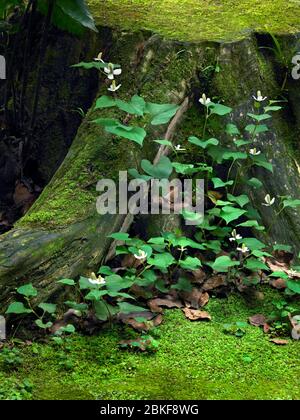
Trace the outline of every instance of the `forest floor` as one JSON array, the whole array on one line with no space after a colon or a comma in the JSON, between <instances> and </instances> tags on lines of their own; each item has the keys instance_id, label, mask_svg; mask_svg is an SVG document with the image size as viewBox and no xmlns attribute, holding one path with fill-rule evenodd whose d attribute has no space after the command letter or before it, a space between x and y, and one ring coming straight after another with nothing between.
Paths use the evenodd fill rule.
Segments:
<instances>
[{"instance_id":1,"label":"forest floor","mask_svg":"<svg viewBox=\"0 0 300 420\"><path fill-rule=\"evenodd\" d=\"M269 315L273 308L272 301L282 299L280 293L266 288L263 300L252 302L241 295L233 294L226 299L212 298L205 309L212 315L212 322L193 322L186 320L180 310L166 310L163 324L154 330L153 336L159 341L158 351L152 354L119 349L118 343L121 339L135 337L136 333L131 329L107 326L99 335L91 336L74 335L69 340L67 357L71 364L68 370L62 366L61 353L54 344L41 344L35 343L22 346L23 363L16 371L0 370L0 399L22 398L27 399L161 399L207 399L300 399L300 387L299 342L290 340L287 345L280 346L270 342L270 337L259 328L249 325L244 328L246 334L240 338L224 333L224 323L247 322L249 316L259 313Z\"/></svg>"},{"instance_id":2,"label":"forest floor","mask_svg":"<svg viewBox=\"0 0 300 420\"><path fill-rule=\"evenodd\" d=\"M124 29L147 29L168 37L186 41L193 41L206 40L213 41L238 39L248 35L252 31L260 32L285 33L297 32L299 27L300 2L296 0L199 0L123 0L118 3L117 8L115 0L87 0L97 24L115 27L119 26Z\"/></svg>"}]
</instances>

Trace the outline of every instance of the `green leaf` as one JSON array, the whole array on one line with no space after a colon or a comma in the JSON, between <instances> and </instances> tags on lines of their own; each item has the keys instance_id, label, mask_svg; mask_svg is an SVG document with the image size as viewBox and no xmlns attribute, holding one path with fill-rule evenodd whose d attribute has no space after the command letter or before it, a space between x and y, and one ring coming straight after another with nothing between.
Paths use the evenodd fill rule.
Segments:
<instances>
[{"instance_id":1,"label":"green leaf","mask_svg":"<svg viewBox=\"0 0 300 420\"><path fill-rule=\"evenodd\" d=\"M129 176L130 174L133 178L143 180L141 181L146 181L146 182L150 180L151 178L152 180L152 177L147 175L141 174L134 168L128 170Z\"/></svg>"},{"instance_id":2,"label":"green leaf","mask_svg":"<svg viewBox=\"0 0 300 420\"><path fill-rule=\"evenodd\" d=\"M240 132L238 128L235 124L229 123L228 123L225 130L227 134L234 136L235 135L239 135L240 133Z\"/></svg>"},{"instance_id":3,"label":"green leaf","mask_svg":"<svg viewBox=\"0 0 300 420\"><path fill-rule=\"evenodd\" d=\"M194 136L192 136L188 138L188 141L191 143L201 147L202 149L206 149L209 146L216 146L220 143L219 142L217 139L213 138L211 138L205 141L198 138Z\"/></svg>"},{"instance_id":4,"label":"green leaf","mask_svg":"<svg viewBox=\"0 0 300 420\"><path fill-rule=\"evenodd\" d=\"M95 110L99 109L112 107L116 105L116 103L114 99L108 96L104 95L97 99L95 107Z\"/></svg>"},{"instance_id":5,"label":"green leaf","mask_svg":"<svg viewBox=\"0 0 300 420\"><path fill-rule=\"evenodd\" d=\"M72 279L60 279L62 280L58 280L57 283L59 283L70 286L74 286L75 285L75 281Z\"/></svg>"},{"instance_id":6,"label":"green leaf","mask_svg":"<svg viewBox=\"0 0 300 420\"><path fill-rule=\"evenodd\" d=\"M265 109L264 110L266 113L271 111L272 112L281 110L283 108L280 106L267 106L263 108Z\"/></svg>"},{"instance_id":7,"label":"green leaf","mask_svg":"<svg viewBox=\"0 0 300 420\"><path fill-rule=\"evenodd\" d=\"M181 267L182 268L188 270L195 270L200 267L202 266L202 265L201 261L197 258L188 256L185 260L180 260L179 264Z\"/></svg>"},{"instance_id":8,"label":"green leaf","mask_svg":"<svg viewBox=\"0 0 300 420\"><path fill-rule=\"evenodd\" d=\"M258 189L262 187L263 186L262 182L258 179L253 177L254 178L252 178L245 182L247 183L247 184L256 189Z\"/></svg>"},{"instance_id":9,"label":"green leaf","mask_svg":"<svg viewBox=\"0 0 300 420\"><path fill-rule=\"evenodd\" d=\"M226 221L226 224L230 223L232 221L237 219L241 216L246 213L246 210L242 210L231 206L226 206L222 208L220 215L221 218Z\"/></svg>"},{"instance_id":10,"label":"green leaf","mask_svg":"<svg viewBox=\"0 0 300 420\"><path fill-rule=\"evenodd\" d=\"M295 208L299 206L300 206L300 200L298 199L285 199L283 202L283 206L284 208L288 207Z\"/></svg>"},{"instance_id":11,"label":"green leaf","mask_svg":"<svg viewBox=\"0 0 300 420\"><path fill-rule=\"evenodd\" d=\"M173 167L171 162L169 158L165 156L162 156L158 162L158 163L154 165L149 161L145 159L144 158L141 162L141 166L142 168L146 173L154 178L159 179L168 179L171 174L173 170Z\"/></svg>"},{"instance_id":12,"label":"green leaf","mask_svg":"<svg viewBox=\"0 0 300 420\"><path fill-rule=\"evenodd\" d=\"M205 248L203 245L197 242L196 242L189 238L185 237L181 237L179 238L175 237L172 241L171 239L171 244L175 247L190 247L194 249L204 250Z\"/></svg>"},{"instance_id":13,"label":"green leaf","mask_svg":"<svg viewBox=\"0 0 300 420\"><path fill-rule=\"evenodd\" d=\"M37 289L34 287L33 287L32 283L28 283L30 284L27 284L18 288L17 287L17 292L22 295L28 297L36 297L37 295Z\"/></svg>"},{"instance_id":14,"label":"green leaf","mask_svg":"<svg viewBox=\"0 0 300 420\"><path fill-rule=\"evenodd\" d=\"M265 156L263 155L258 155L256 156L250 155L255 165L258 166L262 167L268 170L273 173L273 165L267 161Z\"/></svg>"},{"instance_id":15,"label":"green leaf","mask_svg":"<svg viewBox=\"0 0 300 420\"><path fill-rule=\"evenodd\" d=\"M93 69L100 70L106 67L107 65L106 63L98 62L82 62L75 64L70 67L75 68L83 68L87 70ZM115 68L120 67L115 65L114 65Z\"/></svg>"},{"instance_id":16,"label":"green leaf","mask_svg":"<svg viewBox=\"0 0 300 420\"><path fill-rule=\"evenodd\" d=\"M233 160L244 159L242 160L247 159L248 156L247 153L243 152L233 151L225 151L223 154L223 158L224 160L228 160L233 159Z\"/></svg>"},{"instance_id":17,"label":"green leaf","mask_svg":"<svg viewBox=\"0 0 300 420\"><path fill-rule=\"evenodd\" d=\"M120 302L119 304L118 302L119 309L121 313L127 314L136 312L147 311L147 309L146 308L134 305L127 302Z\"/></svg>"},{"instance_id":18,"label":"green leaf","mask_svg":"<svg viewBox=\"0 0 300 420\"><path fill-rule=\"evenodd\" d=\"M78 303L74 301L67 301L63 302L69 307L75 310L80 311L86 311L88 309L88 305L84 303Z\"/></svg>"},{"instance_id":19,"label":"green leaf","mask_svg":"<svg viewBox=\"0 0 300 420\"><path fill-rule=\"evenodd\" d=\"M265 230L265 228L264 226L260 226L256 220L249 220L247 221L239 224L236 226L243 227L250 227L255 228L255 229L260 231Z\"/></svg>"},{"instance_id":20,"label":"green leaf","mask_svg":"<svg viewBox=\"0 0 300 420\"><path fill-rule=\"evenodd\" d=\"M166 268L173 264L175 261L174 257L169 253L160 253L162 254L157 254L152 257L148 259L148 264L153 265L161 269L162 268Z\"/></svg>"},{"instance_id":21,"label":"green leaf","mask_svg":"<svg viewBox=\"0 0 300 420\"><path fill-rule=\"evenodd\" d=\"M255 238L243 238L241 241L252 251L256 250L260 250L267 247L266 246L266 245L257 239Z\"/></svg>"},{"instance_id":22,"label":"green leaf","mask_svg":"<svg viewBox=\"0 0 300 420\"><path fill-rule=\"evenodd\" d=\"M110 238L120 241L125 241L129 239L129 234L124 232L117 232L115 233L114 233L108 236Z\"/></svg>"},{"instance_id":23,"label":"green leaf","mask_svg":"<svg viewBox=\"0 0 300 420\"><path fill-rule=\"evenodd\" d=\"M227 272L230 267L237 266L241 264L237 261L235 261L231 260L229 256L221 256L217 258L214 263L210 264L209 264L212 268L214 270L220 272Z\"/></svg>"},{"instance_id":24,"label":"green leaf","mask_svg":"<svg viewBox=\"0 0 300 420\"><path fill-rule=\"evenodd\" d=\"M219 178L213 178L211 179L214 185L214 188L219 188L224 187L229 185L233 185L234 181L232 180L225 182L223 181Z\"/></svg>"},{"instance_id":25,"label":"green leaf","mask_svg":"<svg viewBox=\"0 0 300 420\"><path fill-rule=\"evenodd\" d=\"M88 289L90 290L94 289L98 289L98 285L96 284L92 284L89 280L89 279L84 277L80 277L79 282L79 284L80 290L84 290Z\"/></svg>"},{"instance_id":26,"label":"green leaf","mask_svg":"<svg viewBox=\"0 0 300 420\"><path fill-rule=\"evenodd\" d=\"M283 278L281 279L288 280L289 278L289 276L283 271L275 271L268 276L268 277Z\"/></svg>"},{"instance_id":27,"label":"green leaf","mask_svg":"<svg viewBox=\"0 0 300 420\"><path fill-rule=\"evenodd\" d=\"M234 140L234 144L238 147L240 147L246 145L253 143L252 142L248 140L238 139L239 140Z\"/></svg>"},{"instance_id":28,"label":"green leaf","mask_svg":"<svg viewBox=\"0 0 300 420\"><path fill-rule=\"evenodd\" d=\"M45 312L50 313L48 314L52 314L55 313L57 306L57 305L49 303L41 303L37 306L40 308Z\"/></svg>"},{"instance_id":29,"label":"green leaf","mask_svg":"<svg viewBox=\"0 0 300 420\"><path fill-rule=\"evenodd\" d=\"M298 280L289 280L288 279L287 284L288 289L297 294L300 294L300 281Z\"/></svg>"},{"instance_id":30,"label":"green leaf","mask_svg":"<svg viewBox=\"0 0 300 420\"><path fill-rule=\"evenodd\" d=\"M86 300L97 301L98 301L104 296L108 294L107 290L91 290L85 297Z\"/></svg>"},{"instance_id":31,"label":"green leaf","mask_svg":"<svg viewBox=\"0 0 300 420\"><path fill-rule=\"evenodd\" d=\"M119 123L117 126L111 125L105 126L105 130L110 133L120 137L128 139L135 142L141 146L142 146L147 133L146 132L143 128L139 127L131 126L126 126Z\"/></svg>"},{"instance_id":32,"label":"green leaf","mask_svg":"<svg viewBox=\"0 0 300 420\"><path fill-rule=\"evenodd\" d=\"M245 130L251 134L252 136L269 131L269 128L265 125L258 125L250 124L245 127Z\"/></svg>"},{"instance_id":33,"label":"green leaf","mask_svg":"<svg viewBox=\"0 0 300 420\"><path fill-rule=\"evenodd\" d=\"M146 242L156 245L164 245L165 241L163 237L153 237L155 238L151 238Z\"/></svg>"},{"instance_id":34,"label":"green leaf","mask_svg":"<svg viewBox=\"0 0 300 420\"><path fill-rule=\"evenodd\" d=\"M192 164L187 164L176 162L172 162L172 165L177 173L181 174L188 175L198 172L198 169L194 168L194 165Z\"/></svg>"},{"instance_id":35,"label":"green leaf","mask_svg":"<svg viewBox=\"0 0 300 420\"><path fill-rule=\"evenodd\" d=\"M98 301L94 302L95 316L96 314L97 319L101 320L102 321L106 321L110 316L114 314L115 310L113 306L101 300L102 301Z\"/></svg>"},{"instance_id":36,"label":"green leaf","mask_svg":"<svg viewBox=\"0 0 300 420\"><path fill-rule=\"evenodd\" d=\"M42 323L44 322L40 319L36 319L38 320L35 320L35 324L40 328L42 329L46 329L50 328L53 324L52 322Z\"/></svg>"},{"instance_id":37,"label":"green leaf","mask_svg":"<svg viewBox=\"0 0 300 420\"><path fill-rule=\"evenodd\" d=\"M74 325L70 324L67 325L62 327L54 333L56 334L54 335L62 335L64 333L72 334L73 333L76 331Z\"/></svg>"},{"instance_id":38,"label":"green leaf","mask_svg":"<svg viewBox=\"0 0 300 420\"><path fill-rule=\"evenodd\" d=\"M162 145L167 146L173 147L171 146L173 146L171 141L167 140L154 140L154 142L155 142Z\"/></svg>"},{"instance_id":39,"label":"green leaf","mask_svg":"<svg viewBox=\"0 0 300 420\"><path fill-rule=\"evenodd\" d=\"M173 289L181 291L190 292L193 288L193 287L188 279L182 277L181 276L176 284L171 286L171 289Z\"/></svg>"},{"instance_id":40,"label":"green leaf","mask_svg":"<svg viewBox=\"0 0 300 420\"><path fill-rule=\"evenodd\" d=\"M240 207L243 207L250 202L250 201L247 195L244 194L239 196L234 196L228 193L226 198L232 202L236 202Z\"/></svg>"},{"instance_id":41,"label":"green leaf","mask_svg":"<svg viewBox=\"0 0 300 420\"><path fill-rule=\"evenodd\" d=\"M273 250L276 251L278 250L279 251L292 252L292 247L290 245L278 244L274 244L273 246Z\"/></svg>"},{"instance_id":42,"label":"green leaf","mask_svg":"<svg viewBox=\"0 0 300 420\"><path fill-rule=\"evenodd\" d=\"M262 270L269 270L269 267L260 260L258 259L253 258L249 258L248 260L247 258L245 265L244 263L244 267L251 271Z\"/></svg>"},{"instance_id":43,"label":"green leaf","mask_svg":"<svg viewBox=\"0 0 300 420\"><path fill-rule=\"evenodd\" d=\"M221 104L211 102L208 106L208 107L211 112L211 114L215 114L221 116L223 116L229 114L232 110L232 108L226 106Z\"/></svg>"},{"instance_id":44,"label":"green leaf","mask_svg":"<svg viewBox=\"0 0 300 420\"><path fill-rule=\"evenodd\" d=\"M124 277L124 278L116 274L114 274L107 277L106 278L106 286L108 291L111 292L118 292L121 290L130 288L134 282L134 281L135 280Z\"/></svg>"},{"instance_id":45,"label":"green leaf","mask_svg":"<svg viewBox=\"0 0 300 420\"><path fill-rule=\"evenodd\" d=\"M25 314L32 313L32 310L25 307L23 303L21 302L15 302L11 303L5 313L8 314Z\"/></svg>"},{"instance_id":46,"label":"green leaf","mask_svg":"<svg viewBox=\"0 0 300 420\"><path fill-rule=\"evenodd\" d=\"M112 267L106 266L101 266L99 270L98 269L98 274L109 275L114 274L114 273L111 268Z\"/></svg>"},{"instance_id":47,"label":"green leaf","mask_svg":"<svg viewBox=\"0 0 300 420\"><path fill-rule=\"evenodd\" d=\"M154 117L151 122L152 125L157 125L164 124L170 121L170 120L176 113L179 107L178 105L174 104L164 104L146 103L145 110L145 112L152 114Z\"/></svg>"},{"instance_id":48,"label":"green leaf","mask_svg":"<svg viewBox=\"0 0 300 420\"><path fill-rule=\"evenodd\" d=\"M268 114L261 114L257 115L257 114L248 113L247 115L253 119L259 122L272 118L272 116Z\"/></svg>"}]
</instances>

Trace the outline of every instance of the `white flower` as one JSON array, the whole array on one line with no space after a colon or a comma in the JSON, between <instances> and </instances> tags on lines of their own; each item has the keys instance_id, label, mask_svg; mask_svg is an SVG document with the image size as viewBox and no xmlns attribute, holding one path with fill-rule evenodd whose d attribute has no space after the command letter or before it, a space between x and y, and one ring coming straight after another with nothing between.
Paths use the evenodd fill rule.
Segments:
<instances>
[{"instance_id":1,"label":"white flower","mask_svg":"<svg viewBox=\"0 0 300 420\"><path fill-rule=\"evenodd\" d=\"M118 76L119 75L122 73L122 69L120 68L114 69L114 65L111 63L109 63L107 67L104 68L104 71L107 75L108 79L113 80L114 78L114 76Z\"/></svg>"},{"instance_id":2,"label":"white flower","mask_svg":"<svg viewBox=\"0 0 300 420\"><path fill-rule=\"evenodd\" d=\"M121 84L117 85L116 84L115 80L113 80L109 88L108 87L108 91L114 92L118 90L121 86Z\"/></svg>"},{"instance_id":3,"label":"white flower","mask_svg":"<svg viewBox=\"0 0 300 420\"><path fill-rule=\"evenodd\" d=\"M142 260L146 258L147 257L147 253L145 251L141 250L140 251L139 249L138 254L134 254L134 257L139 260Z\"/></svg>"},{"instance_id":4,"label":"white flower","mask_svg":"<svg viewBox=\"0 0 300 420\"><path fill-rule=\"evenodd\" d=\"M238 241L236 240L242 239L242 237L239 233L238 235L235 229L231 232L231 236L232 235L229 239L229 241Z\"/></svg>"},{"instance_id":5,"label":"white flower","mask_svg":"<svg viewBox=\"0 0 300 420\"><path fill-rule=\"evenodd\" d=\"M268 207L273 205L275 201L275 198L272 198L272 200L269 194L267 194L264 199L265 201L265 203L262 203L262 205L267 206L268 206Z\"/></svg>"},{"instance_id":6,"label":"white flower","mask_svg":"<svg viewBox=\"0 0 300 420\"><path fill-rule=\"evenodd\" d=\"M206 96L204 93L201 98L200 97L199 101L201 104L206 106L207 105L210 103L211 103L211 99L206 97Z\"/></svg>"},{"instance_id":7,"label":"white flower","mask_svg":"<svg viewBox=\"0 0 300 420\"><path fill-rule=\"evenodd\" d=\"M257 96L256 98L253 94L253 99L258 102L262 102L266 100L267 98L268 97L263 97L260 90L258 91L257 92Z\"/></svg>"},{"instance_id":8,"label":"white flower","mask_svg":"<svg viewBox=\"0 0 300 420\"><path fill-rule=\"evenodd\" d=\"M180 143L179 145L176 145L175 148L176 151L185 151L186 149L182 147L181 147Z\"/></svg>"},{"instance_id":9,"label":"white flower","mask_svg":"<svg viewBox=\"0 0 300 420\"><path fill-rule=\"evenodd\" d=\"M104 63L103 59L102 58L103 53L101 51L95 59L94 57L94 61L98 61Z\"/></svg>"},{"instance_id":10,"label":"white flower","mask_svg":"<svg viewBox=\"0 0 300 420\"><path fill-rule=\"evenodd\" d=\"M245 253L249 251L249 248L244 244L243 243L241 247L238 247L236 248L238 252L239 251L243 253Z\"/></svg>"},{"instance_id":11,"label":"white flower","mask_svg":"<svg viewBox=\"0 0 300 420\"><path fill-rule=\"evenodd\" d=\"M254 156L262 154L261 153L261 151L260 151L255 148L252 149L251 150L250 148L249 153Z\"/></svg>"},{"instance_id":12,"label":"white flower","mask_svg":"<svg viewBox=\"0 0 300 420\"><path fill-rule=\"evenodd\" d=\"M89 283L93 285L105 285L106 283L105 279L101 276L101 275L97 277L95 274L96 273L91 273L91 277L89 278L88 279Z\"/></svg>"}]
</instances>

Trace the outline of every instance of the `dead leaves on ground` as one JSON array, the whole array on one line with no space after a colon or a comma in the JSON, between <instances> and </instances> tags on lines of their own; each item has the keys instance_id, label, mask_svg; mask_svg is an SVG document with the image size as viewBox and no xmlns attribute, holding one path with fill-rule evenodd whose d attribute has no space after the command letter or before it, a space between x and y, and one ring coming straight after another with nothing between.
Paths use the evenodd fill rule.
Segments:
<instances>
[{"instance_id":1,"label":"dead leaves on ground","mask_svg":"<svg viewBox=\"0 0 300 420\"><path fill-rule=\"evenodd\" d=\"M148 305L150 309L152 312L161 313L163 312L163 307L172 308L182 308L183 304L177 299L172 296L168 295L167 294L166 298L158 298L152 299L148 301Z\"/></svg>"},{"instance_id":2,"label":"dead leaves on ground","mask_svg":"<svg viewBox=\"0 0 300 420\"><path fill-rule=\"evenodd\" d=\"M250 317L249 316L249 321L251 325L258 327L260 326L264 326L267 322L267 320L265 316L261 314L257 314Z\"/></svg>"},{"instance_id":3,"label":"dead leaves on ground","mask_svg":"<svg viewBox=\"0 0 300 420\"><path fill-rule=\"evenodd\" d=\"M197 310L189 308L184 308L183 311L187 319L191 320L192 321L204 320L209 321L211 320L211 317L209 313L205 311Z\"/></svg>"}]
</instances>

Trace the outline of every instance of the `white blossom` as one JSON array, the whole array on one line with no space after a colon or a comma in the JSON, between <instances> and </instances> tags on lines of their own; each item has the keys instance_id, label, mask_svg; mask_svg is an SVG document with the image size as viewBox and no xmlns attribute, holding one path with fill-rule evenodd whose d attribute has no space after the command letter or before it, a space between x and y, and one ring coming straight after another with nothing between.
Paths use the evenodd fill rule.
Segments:
<instances>
[{"instance_id":1,"label":"white blossom","mask_svg":"<svg viewBox=\"0 0 300 420\"><path fill-rule=\"evenodd\" d=\"M121 87L121 84L117 85L116 84L115 80L113 80L109 88L108 87L108 91L115 92Z\"/></svg>"},{"instance_id":2,"label":"white blossom","mask_svg":"<svg viewBox=\"0 0 300 420\"><path fill-rule=\"evenodd\" d=\"M139 249L138 254L134 254L134 257L139 260L142 260L146 258L147 257L147 253L145 251L141 250L140 251Z\"/></svg>"},{"instance_id":3,"label":"white blossom","mask_svg":"<svg viewBox=\"0 0 300 420\"><path fill-rule=\"evenodd\" d=\"M261 204L268 207L269 207L273 205L275 201L275 197L271 199L270 194L267 194L264 199L265 201L266 202Z\"/></svg>"},{"instance_id":4,"label":"white blossom","mask_svg":"<svg viewBox=\"0 0 300 420\"><path fill-rule=\"evenodd\" d=\"M106 283L105 279L100 275L98 277L94 274L96 273L91 273L91 277L89 278L88 279L89 283L93 285L105 285Z\"/></svg>"},{"instance_id":5,"label":"white blossom","mask_svg":"<svg viewBox=\"0 0 300 420\"><path fill-rule=\"evenodd\" d=\"M238 235L235 229L231 232L231 238L230 236L229 241L236 241L240 239L242 239L242 237L239 233Z\"/></svg>"},{"instance_id":6,"label":"white blossom","mask_svg":"<svg viewBox=\"0 0 300 420\"><path fill-rule=\"evenodd\" d=\"M249 248L244 244L243 243L241 247L237 247L237 251L239 251L243 253L245 253L249 251Z\"/></svg>"},{"instance_id":7,"label":"white blossom","mask_svg":"<svg viewBox=\"0 0 300 420\"><path fill-rule=\"evenodd\" d=\"M176 145L175 148L176 151L184 151L187 149L183 148L180 144L178 145Z\"/></svg>"},{"instance_id":8,"label":"white blossom","mask_svg":"<svg viewBox=\"0 0 300 420\"><path fill-rule=\"evenodd\" d=\"M96 61L104 63L104 62L102 58L103 53L101 51L95 59L94 57L94 61Z\"/></svg>"},{"instance_id":9,"label":"white blossom","mask_svg":"<svg viewBox=\"0 0 300 420\"><path fill-rule=\"evenodd\" d=\"M206 97L207 96L203 93L202 97L199 100L200 103L205 106L209 104L210 102L211 104L211 99Z\"/></svg>"},{"instance_id":10,"label":"white blossom","mask_svg":"<svg viewBox=\"0 0 300 420\"><path fill-rule=\"evenodd\" d=\"M250 148L249 153L254 156L262 154L261 153L261 151L260 151L255 148L252 149L251 150Z\"/></svg>"},{"instance_id":11,"label":"white blossom","mask_svg":"<svg viewBox=\"0 0 300 420\"><path fill-rule=\"evenodd\" d=\"M108 79L113 80L115 75L116 77L122 73L122 69L120 68L115 69L113 64L111 63L109 63L107 67L104 68L104 71L107 75Z\"/></svg>"},{"instance_id":12,"label":"white blossom","mask_svg":"<svg viewBox=\"0 0 300 420\"><path fill-rule=\"evenodd\" d=\"M266 100L267 98L268 97L263 97L261 91L259 90L258 89L257 94L256 98L253 94L253 99L258 102L262 102Z\"/></svg>"}]
</instances>

